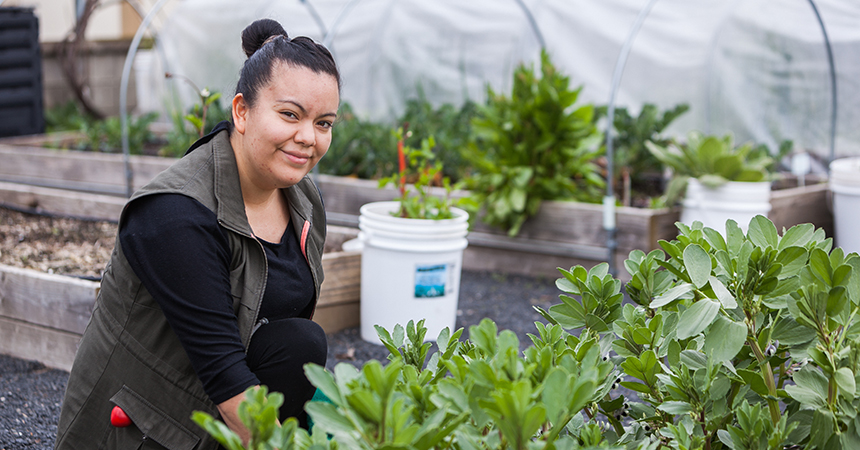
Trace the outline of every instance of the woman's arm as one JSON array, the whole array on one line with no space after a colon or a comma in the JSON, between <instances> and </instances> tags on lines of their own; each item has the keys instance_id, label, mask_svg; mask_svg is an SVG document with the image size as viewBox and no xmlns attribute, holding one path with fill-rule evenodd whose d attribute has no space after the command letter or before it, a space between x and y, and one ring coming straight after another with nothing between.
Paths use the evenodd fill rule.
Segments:
<instances>
[{"instance_id":1,"label":"woman's arm","mask_svg":"<svg viewBox=\"0 0 860 450\"><path fill-rule=\"evenodd\" d=\"M222 421L233 431L240 437L244 445L247 445L248 441L250 438L250 433L241 421L238 415L238 405L244 400L245 394L241 393L217 405Z\"/></svg>"},{"instance_id":2,"label":"woman's arm","mask_svg":"<svg viewBox=\"0 0 860 450\"><path fill-rule=\"evenodd\" d=\"M120 225L119 240L126 258L143 285L159 305L172 329L176 334L205 390L215 404L220 404L243 392L249 387L259 384L259 380L248 368L232 302L230 279L230 263L231 253L228 238L218 224L216 215L194 199L178 194L161 194L141 198L131 203L124 222Z\"/></svg>"}]
</instances>

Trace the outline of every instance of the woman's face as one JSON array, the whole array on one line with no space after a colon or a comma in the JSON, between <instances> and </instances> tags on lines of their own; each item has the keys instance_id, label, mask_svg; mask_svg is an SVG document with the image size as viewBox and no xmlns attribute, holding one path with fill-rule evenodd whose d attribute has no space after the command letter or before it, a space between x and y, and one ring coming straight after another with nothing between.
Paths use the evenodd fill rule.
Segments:
<instances>
[{"instance_id":1,"label":"woman's face","mask_svg":"<svg viewBox=\"0 0 860 450\"><path fill-rule=\"evenodd\" d=\"M338 81L329 74L315 72L308 68L279 63L274 66L270 83L258 92L254 105L249 107L240 93L233 100L233 118L235 129L242 137L234 143L240 175L244 186L248 181L261 190L289 187L299 182L314 167L327 151L331 142L332 130L339 103Z\"/></svg>"}]
</instances>

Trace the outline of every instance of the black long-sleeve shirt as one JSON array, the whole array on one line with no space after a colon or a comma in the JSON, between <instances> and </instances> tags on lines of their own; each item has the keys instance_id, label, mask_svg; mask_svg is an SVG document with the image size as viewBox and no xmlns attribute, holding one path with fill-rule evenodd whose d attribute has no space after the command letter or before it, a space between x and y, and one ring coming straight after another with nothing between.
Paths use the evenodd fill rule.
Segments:
<instances>
[{"instance_id":1,"label":"black long-sleeve shirt","mask_svg":"<svg viewBox=\"0 0 860 450\"><path fill-rule=\"evenodd\" d=\"M230 276L231 251L226 233L218 224L216 215L197 201L181 194L161 194L141 198L130 205L126 218L120 227L119 241L132 269L160 306L186 352L210 399L217 404L239 394L259 381L247 364L232 303ZM309 317L314 290L312 275L290 222L279 244L260 240L265 250L268 263L268 278L258 317L273 320L291 317Z\"/></svg>"}]
</instances>

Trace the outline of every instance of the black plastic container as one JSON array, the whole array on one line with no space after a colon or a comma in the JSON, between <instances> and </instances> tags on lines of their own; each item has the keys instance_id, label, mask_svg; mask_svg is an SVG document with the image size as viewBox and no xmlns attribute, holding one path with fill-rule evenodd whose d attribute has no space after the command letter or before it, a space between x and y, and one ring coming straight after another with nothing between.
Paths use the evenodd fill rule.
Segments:
<instances>
[{"instance_id":1,"label":"black plastic container","mask_svg":"<svg viewBox=\"0 0 860 450\"><path fill-rule=\"evenodd\" d=\"M39 43L39 31L38 20L32 8L12 7L0 7L0 137L25 135L43 133L45 129L43 109L43 91L41 53Z\"/></svg>"}]
</instances>

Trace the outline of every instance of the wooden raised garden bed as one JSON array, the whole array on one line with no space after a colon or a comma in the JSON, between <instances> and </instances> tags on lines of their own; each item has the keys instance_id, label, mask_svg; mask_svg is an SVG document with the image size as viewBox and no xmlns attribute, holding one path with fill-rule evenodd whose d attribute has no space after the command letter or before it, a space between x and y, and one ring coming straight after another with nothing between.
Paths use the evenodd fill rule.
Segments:
<instances>
[{"instance_id":1,"label":"wooden raised garden bed","mask_svg":"<svg viewBox=\"0 0 860 450\"><path fill-rule=\"evenodd\" d=\"M0 354L38 361L50 367L69 370L72 364L77 345L90 317L99 289L99 282L63 275L51 274L31 269L26 269L0 264ZM317 310L314 319L328 334L359 325L360 267L360 253L341 251L342 242L357 236L357 230L343 227L331 226L328 230L328 237L323 262L326 278L322 286Z\"/></svg>"},{"instance_id":2,"label":"wooden raised garden bed","mask_svg":"<svg viewBox=\"0 0 860 450\"><path fill-rule=\"evenodd\" d=\"M105 218L116 218L123 200L101 198L126 192L122 155L52 150L32 146L39 140L18 138L14 140L0 140L0 182L15 183L0 186L0 204L9 204L37 211L41 210L77 215L107 214ZM463 263L466 269L555 277L555 267L569 267L576 264L591 265L609 258L600 205L571 202L545 202L537 215L524 226L519 236L510 239L504 231L494 229L475 221ZM680 209L647 209L618 207L616 219L617 229L615 262L618 269L632 249L657 249L659 239L673 239L676 235L675 223L680 217ZM316 179L323 195L330 224L357 227L360 206L368 202L394 199L395 189L378 189L376 181L317 174ZM832 216L826 182L773 191L771 217L779 228L810 222L832 234ZM132 156L133 186L140 187L175 160L168 158ZM102 196L94 202L91 194L67 191L60 194L40 191L38 187L61 187L96 193ZM94 203L106 212L87 206Z\"/></svg>"}]
</instances>

